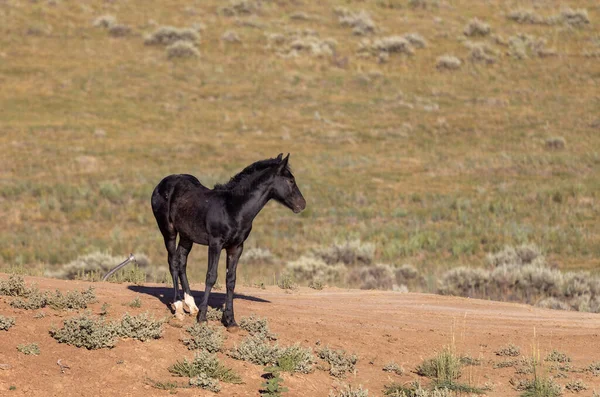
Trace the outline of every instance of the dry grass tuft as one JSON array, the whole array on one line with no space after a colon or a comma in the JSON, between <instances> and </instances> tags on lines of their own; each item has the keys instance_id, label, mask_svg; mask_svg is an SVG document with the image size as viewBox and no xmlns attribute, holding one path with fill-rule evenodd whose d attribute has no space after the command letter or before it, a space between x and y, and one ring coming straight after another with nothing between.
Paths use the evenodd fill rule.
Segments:
<instances>
[{"instance_id":1,"label":"dry grass tuft","mask_svg":"<svg viewBox=\"0 0 600 397\"><path fill-rule=\"evenodd\" d=\"M438 57L436 61L436 68L439 70L456 70L460 68L462 64L462 63L459 58L456 57L451 55L445 55Z\"/></svg>"},{"instance_id":2,"label":"dry grass tuft","mask_svg":"<svg viewBox=\"0 0 600 397\"><path fill-rule=\"evenodd\" d=\"M152 33L146 36L144 43L147 45L161 45L166 46L174 44L178 42L188 42L192 44L198 43L200 41L200 37L196 30L189 28L178 28L171 26L162 26Z\"/></svg>"},{"instance_id":3,"label":"dry grass tuft","mask_svg":"<svg viewBox=\"0 0 600 397\"><path fill-rule=\"evenodd\" d=\"M481 37L489 35L491 31L490 25L476 18L473 19L468 22L463 31L464 34L469 37L479 36Z\"/></svg>"},{"instance_id":4,"label":"dry grass tuft","mask_svg":"<svg viewBox=\"0 0 600 397\"><path fill-rule=\"evenodd\" d=\"M365 35L374 33L376 30L376 25L369 13L363 10L355 12L343 7L336 7L333 12L338 16L338 20L341 25L351 27L354 35L364 36Z\"/></svg>"},{"instance_id":5,"label":"dry grass tuft","mask_svg":"<svg viewBox=\"0 0 600 397\"><path fill-rule=\"evenodd\" d=\"M168 59L181 58L196 58L200 56L199 50L195 47L193 43L188 41L180 40L169 45L166 49Z\"/></svg>"}]
</instances>

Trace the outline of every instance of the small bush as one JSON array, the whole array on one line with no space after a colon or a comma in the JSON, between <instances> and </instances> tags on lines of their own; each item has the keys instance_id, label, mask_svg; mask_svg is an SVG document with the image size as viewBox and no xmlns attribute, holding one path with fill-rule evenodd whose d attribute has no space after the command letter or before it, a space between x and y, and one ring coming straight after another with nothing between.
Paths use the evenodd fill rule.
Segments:
<instances>
[{"instance_id":1,"label":"small bush","mask_svg":"<svg viewBox=\"0 0 600 397\"><path fill-rule=\"evenodd\" d=\"M182 377L188 377L190 385L203 388L217 393L220 389L219 381L230 383L241 383L241 378L235 371L222 365L219 361L216 355L204 351L197 353L192 361L185 360L174 363L168 370L173 374Z\"/></svg>"},{"instance_id":2,"label":"small bush","mask_svg":"<svg viewBox=\"0 0 600 397\"><path fill-rule=\"evenodd\" d=\"M287 392L289 389L280 384L284 381L280 376L279 372L277 368L271 367L273 368L267 368L264 370L268 373L263 376L266 378L266 381L261 384L262 389L259 391L262 397L281 397L283 393Z\"/></svg>"},{"instance_id":3,"label":"small bush","mask_svg":"<svg viewBox=\"0 0 600 397\"><path fill-rule=\"evenodd\" d=\"M29 310L34 310L42 308L48 305L50 298L47 292L42 292L35 288L28 289L27 298L18 298L12 301L10 305L15 308Z\"/></svg>"},{"instance_id":4,"label":"small bush","mask_svg":"<svg viewBox=\"0 0 600 397\"><path fill-rule=\"evenodd\" d=\"M137 297L134 299L129 303L126 305L132 308L141 308L142 304L141 298Z\"/></svg>"},{"instance_id":5,"label":"small bush","mask_svg":"<svg viewBox=\"0 0 600 397\"><path fill-rule=\"evenodd\" d=\"M574 10L570 8L566 8L561 11L560 16L563 22L571 26L579 27L590 24L588 13L586 9L578 9Z\"/></svg>"},{"instance_id":6,"label":"small bush","mask_svg":"<svg viewBox=\"0 0 600 397\"><path fill-rule=\"evenodd\" d=\"M2 315L0 315L0 330L9 331L7 330L15 324L15 318L11 317L6 317Z\"/></svg>"},{"instance_id":7,"label":"small bush","mask_svg":"<svg viewBox=\"0 0 600 397\"><path fill-rule=\"evenodd\" d=\"M241 43L241 40L237 32L230 30L227 31L222 34L221 38L224 42L225 41L232 43Z\"/></svg>"},{"instance_id":8,"label":"small bush","mask_svg":"<svg viewBox=\"0 0 600 397\"><path fill-rule=\"evenodd\" d=\"M191 386L195 386L212 392L217 393L221 390L218 379L210 378L206 373L202 373L198 375L189 379L189 383Z\"/></svg>"},{"instance_id":9,"label":"small bush","mask_svg":"<svg viewBox=\"0 0 600 397\"><path fill-rule=\"evenodd\" d=\"M30 290L26 287L25 282L23 277L18 275L10 275L8 280L0 280L0 295L12 296L19 297L25 297L29 294Z\"/></svg>"},{"instance_id":10,"label":"small bush","mask_svg":"<svg viewBox=\"0 0 600 397\"><path fill-rule=\"evenodd\" d=\"M404 373L404 369L401 366L394 362L390 362L383 367L383 371L388 372L392 372L398 375L402 375Z\"/></svg>"},{"instance_id":11,"label":"small bush","mask_svg":"<svg viewBox=\"0 0 600 397\"><path fill-rule=\"evenodd\" d=\"M403 36L390 36L381 38L372 41L367 39L362 40L358 50L359 54L369 54L375 56L377 56L380 62L386 62L391 54L395 54L414 55L414 50L410 40ZM372 254L366 262L372 263ZM354 264L349 260L352 256L349 256L348 264ZM351 251L347 254L351 255Z\"/></svg>"},{"instance_id":12,"label":"small bush","mask_svg":"<svg viewBox=\"0 0 600 397\"><path fill-rule=\"evenodd\" d=\"M294 290L298 287L293 277L289 274L285 273L281 274L278 280L277 284L281 289L288 290Z\"/></svg>"},{"instance_id":13,"label":"small bush","mask_svg":"<svg viewBox=\"0 0 600 397\"><path fill-rule=\"evenodd\" d=\"M378 265L365 266L355 269L348 275L348 281L350 284L359 285L359 288L364 289L376 289L389 290L393 287L395 279L395 273L391 266L383 264L376 264Z\"/></svg>"},{"instance_id":14,"label":"small bush","mask_svg":"<svg viewBox=\"0 0 600 397\"><path fill-rule=\"evenodd\" d=\"M507 18L518 23L523 24L553 24L557 22L556 19L550 18L546 18L536 13L533 10L521 9L511 11L507 14Z\"/></svg>"},{"instance_id":15,"label":"small bush","mask_svg":"<svg viewBox=\"0 0 600 397\"><path fill-rule=\"evenodd\" d=\"M423 389L421 385L418 381L414 381L409 387L402 384L394 383L385 386L384 393L385 396L398 397L452 397L456 396L456 393L444 387L440 388L435 386L432 390Z\"/></svg>"},{"instance_id":16,"label":"small bush","mask_svg":"<svg viewBox=\"0 0 600 397\"><path fill-rule=\"evenodd\" d=\"M144 43L147 45L159 45L168 46L180 42L188 42L190 45L199 42L200 38L198 34L194 29L188 28L178 28L171 26L164 26L159 28L154 32L146 37Z\"/></svg>"},{"instance_id":17,"label":"small bush","mask_svg":"<svg viewBox=\"0 0 600 397\"><path fill-rule=\"evenodd\" d=\"M204 350L213 353L217 352L221 350L224 342L224 337L220 330L210 327L205 323L201 324L195 323L192 327L188 327L186 331L190 334L191 338L185 338L181 341L191 350L197 350L195 349Z\"/></svg>"},{"instance_id":18,"label":"small bush","mask_svg":"<svg viewBox=\"0 0 600 397\"><path fill-rule=\"evenodd\" d=\"M87 290L81 291L68 291L64 296L59 290L55 290L55 294L48 297L48 304L53 308L58 310L71 309L85 309L89 303L97 302L93 287L89 287Z\"/></svg>"},{"instance_id":19,"label":"small bush","mask_svg":"<svg viewBox=\"0 0 600 397\"><path fill-rule=\"evenodd\" d=\"M506 346L501 348L495 352L496 355L501 356L516 357L520 355L520 347L515 345L511 343Z\"/></svg>"},{"instance_id":20,"label":"small bush","mask_svg":"<svg viewBox=\"0 0 600 397\"><path fill-rule=\"evenodd\" d=\"M294 31L284 34L267 34L268 43L267 48L272 48L281 56L287 58L300 56L302 54L308 54L317 57L330 57L334 54L337 43L334 39L329 38L323 39L319 38L318 33L310 30Z\"/></svg>"},{"instance_id":21,"label":"small bush","mask_svg":"<svg viewBox=\"0 0 600 397\"><path fill-rule=\"evenodd\" d=\"M594 362L587 367L586 370L590 372L594 375L596 376L600 376L600 361L595 361L597 362Z\"/></svg>"},{"instance_id":22,"label":"small bush","mask_svg":"<svg viewBox=\"0 0 600 397\"><path fill-rule=\"evenodd\" d=\"M584 391L588 389L587 385L580 379L575 379L577 380L572 380L566 383L565 385L565 389L573 393L578 393L582 391Z\"/></svg>"},{"instance_id":23,"label":"small bush","mask_svg":"<svg viewBox=\"0 0 600 397\"><path fill-rule=\"evenodd\" d=\"M408 2L409 6L413 8L430 9L430 8L439 7L439 0L409 0Z\"/></svg>"},{"instance_id":24,"label":"small bush","mask_svg":"<svg viewBox=\"0 0 600 397\"><path fill-rule=\"evenodd\" d=\"M95 27L105 28L107 29L111 27L116 24L116 19L114 16L110 15L105 15L98 17L94 20L93 25Z\"/></svg>"},{"instance_id":25,"label":"small bush","mask_svg":"<svg viewBox=\"0 0 600 397\"><path fill-rule=\"evenodd\" d=\"M570 305L556 298L552 297L548 297L541 300L536 303L535 306L542 308L548 309L559 310L563 310L567 311L571 310L571 309Z\"/></svg>"},{"instance_id":26,"label":"small bush","mask_svg":"<svg viewBox=\"0 0 600 397\"><path fill-rule=\"evenodd\" d=\"M66 343L78 347L84 347L89 350L104 348L112 348L115 344L116 338L118 335L118 330L115 324L107 322L103 318L96 319L86 314L63 320L63 328L59 329L54 329L50 331L51 336L60 343Z\"/></svg>"},{"instance_id":27,"label":"small bush","mask_svg":"<svg viewBox=\"0 0 600 397\"><path fill-rule=\"evenodd\" d=\"M29 344L20 344L17 346L17 350L22 353L26 355L39 355L40 353L40 349L37 343L33 343Z\"/></svg>"},{"instance_id":28,"label":"small bush","mask_svg":"<svg viewBox=\"0 0 600 397\"><path fill-rule=\"evenodd\" d=\"M566 145L566 140L562 137L553 137L546 139L545 146L547 149L554 150L561 150L565 149Z\"/></svg>"},{"instance_id":29,"label":"small bush","mask_svg":"<svg viewBox=\"0 0 600 397\"><path fill-rule=\"evenodd\" d=\"M177 362L169 368L169 372L181 377L194 377L203 373L207 375L211 378L217 379L229 383L241 383L241 378L232 370L222 365L219 361L216 355L203 351L197 353L192 361L185 360Z\"/></svg>"},{"instance_id":30,"label":"small bush","mask_svg":"<svg viewBox=\"0 0 600 397\"><path fill-rule=\"evenodd\" d=\"M571 358L566 355L566 354L554 349L546 356L545 361L562 363L566 363L571 362Z\"/></svg>"},{"instance_id":31,"label":"small bush","mask_svg":"<svg viewBox=\"0 0 600 397\"><path fill-rule=\"evenodd\" d=\"M322 281L318 280L314 280L309 283L308 287L314 289L318 290L322 290L324 286Z\"/></svg>"},{"instance_id":32,"label":"small bush","mask_svg":"<svg viewBox=\"0 0 600 397\"><path fill-rule=\"evenodd\" d=\"M341 263L335 264L328 264L320 258L312 256L302 256L298 259L287 263L285 271L294 279L300 281L307 281L311 283L339 283L346 277L347 269L345 265Z\"/></svg>"},{"instance_id":33,"label":"small bush","mask_svg":"<svg viewBox=\"0 0 600 397\"><path fill-rule=\"evenodd\" d=\"M329 393L329 397L369 397L368 390L364 389L360 385L356 388L349 385L346 385L343 389L338 392L337 393L332 391Z\"/></svg>"},{"instance_id":34,"label":"small bush","mask_svg":"<svg viewBox=\"0 0 600 397\"><path fill-rule=\"evenodd\" d=\"M461 365L460 358L455 355L449 348L446 348L434 357L426 360L417 367L416 372L419 375L427 377L434 380L437 384L444 384L451 385L460 377L461 371Z\"/></svg>"},{"instance_id":35,"label":"small bush","mask_svg":"<svg viewBox=\"0 0 600 397\"><path fill-rule=\"evenodd\" d=\"M265 338L258 335L255 336L249 336L242 341L239 346L236 346L228 352L229 356L235 359L247 361L259 365L275 365L280 355L280 348L276 345L274 346L269 344Z\"/></svg>"},{"instance_id":36,"label":"small bush","mask_svg":"<svg viewBox=\"0 0 600 397\"><path fill-rule=\"evenodd\" d=\"M159 321L155 320L147 313L142 313L136 316L132 316L127 313L122 317L117 327L118 336L125 338L130 338L139 340L143 342L152 339L158 339L161 337L163 329L163 321Z\"/></svg>"},{"instance_id":37,"label":"small bush","mask_svg":"<svg viewBox=\"0 0 600 397\"><path fill-rule=\"evenodd\" d=\"M182 41L180 40L170 45L166 48L167 54L168 59L179 58L194 58L199 57L200 54L196 47L190 42L186 41Z\"/></svg>"},{"instance_id":38,"label":"small bush","mask_svg":"<svg viewBox=\"0 0 600 397\"><path fill-rule=\"evenodd\" d=\"M510 37L508 42L509 48L509 55L516 59L525 59L532 56L535 57L546 57L556 55L556 50L546 48L546 39L530 35L521 33Z\"/></svg>"},{"instance_id":39,"label":"small bush","mask_svg":"<svg viewBox=\"0 0 600 397\"><path fill-rule=\"evenodd\" d=\"M359 358L355 355L348 356L344 350L332 350L326 347L318 352L318 357L326 361L330 366L329 372L332 376L337 377L343 377L349 372L353 372L355 369L355 365Z\"/></svg>"},{"instance_id":40,"label":"small bush","mask_svg":"<svg viewBox=\"0 0 600 397\"><path fill-rule=\"evenodd\" d=\"M527 397L558 397L562 395L562 391L560 385L556 384L551 378L545 377L540 377L536 376L533 380L525 380L520 383L517 388L518 390L522 390L523 394L520 396Z\"/></svg>"},{"instance_id":41,"label":"small bush","mask_svg":"<svg viewBox=\"0 0 600 397\"><path fill-rule=\"evenodd\" d=\"M281 371L288 372L297 372L307 374L313 372L313 364L315 363L315 359L310 348L304 348L297 344L292 346L280 349L276 365Z\"/></svg>"},{"instance_id":42,"label":"small bush","mask_svg":"<svg viewBox=\"0 0 600 397\"><path fill-rule=\"evenodd\" d=\"M357 264L368 265L373 262L375 251L375 245L371 243L363 243L359 240L353 240L340 243L336 243L332 246L327 248L320 248L315 250L314 253L315 257L320 258L328 264L344 263L346 265L353 265Z\"/></svg>"},{"instance_id":43,"label":"small bush","mask_svg":"<svg viewBox=\"0 0 600 397\"><path fill-rule=\"evenodd\" d=\"M462 267L458 267L450 270L443 274L441 281L441 285L438 292L444 295L475 296L480 295L484 295L488 285L490 277L489 273L483 269Z\"/></svg>"},{"instance_id":44,"label":"small bush","mask_svg":"<svg viewBox=\"0 0 600 397\"><path fill-rule=\"evenodd\" d=\"M338 20L341 25L351 27L353 34L358 35L364 35L374 33L376 29L376 25L369 15L366 11L362 10L358 12L354 12L342 7L338 7L334 9L334 13L338 16Z\"/></svg>"},{"instance_id":45,"label":"small bush","mask_svg":"<svg viewBox=\"0 0 600 397\"><path fill-rule=\"evenodd\" d=\"M490 34L491 30L489 25L476 18L470 20L464 29L463 32L466 36L470 37L477 36L482 36L480 37L486 36Z\"/></svg>"},{"instance_id":46,"label":"small bush","mask_svg":"<svg viewBox=\"0 0 600 397\"><path fill-rule=\"evenodd\" d=\"M207 312L207 320L210 321L217 321L221 322L222 321L223 311L221 308L216 308L208 307Z\"/></svg>"},{"instance_id":47,"label":"small bush","mask_svg":"<svg viewBox=\"0 0 600 397\"><path fill-rule=\"evenodd\" d=\"M253 14L257 12L259 8L259 4L256 3L249 0L230 0L230 5L220 9L220 14L227 16L233 16L248 15Z\"/></svg>"},{"instance_id":48,"label":"small bush","mask_svg":"<svg viewBox=\"0 0 600 397\"><path fill-rule=\"evenodd\" d=\"M268 321L266 318L260 318L253 315L247 317L242 317L239 323L240 328L247 331L250 335L259 337L265 339L276 340L277 336L271 332L269 328Z\"/></svg>"},{"instance_id":49,"label":"small bush","mask_svg":"<svg viewBox=\"0 0 600 397\"><path fill-rule=\"evenodd\" d=\"M270 250L263 248L256 247L245 250L240 260L244 263L251 264L270 264L274 263L276 259Z\"/></svg>"},{"instance_id":50,"label":"small bush","mask_svg":"<svg viewBox=\"0 0 600 397\"><path fill-rule=\"evenodd\" d=\"M526 244L516 247L506 246L500 251L494 254L488 253L487 260L490 265L494 267L499 267L504 265L519 266L536 263L544 260L544 258L540 248L532 244Z\"/></svg>"},{"instance_id":51,"label":"small bush","mask_svg":"<svg viewBox=\"0 0 600 397\"><path fill-rule=\"evenodd\" d=\"M472 62L480 62L488 64L492 64L496 62L496 58L498 54L495 50L486 43L476 43L468 42L464 44L470 49L469 58Z\"/></svg>"},{"instance_id":52,"label":"small bush","mask_svg":"<svg viewBox=\"0 0 600 397\"><path fill-rule=\"evenodd\" d=\"M108 32L110 36L117 37L123 37L127 36L131 33L132 29L128 26L123 24L114 24L108 28Z\"/></svg>"},{"instance_id":53,"label":"small bush","mask_svg":"<svg viewBox=\"0 0 600 397\"><path fill-rule=\"evenodd\" d=\"M439 70L456 70L460 68L462 64L462 62L456 57L449 55L444 55L439 57L438 57L436 61L436 68Z\"/></svg>"},{"instance_id":54,"label":"small bush","mask_svg":"<svg viewBox=\"0 0 600 397\"><path fill-rule=\"evenodd\" d=\"M131 338L143 341L160 338L162 331L162 322L149 318L148 313L144 313L137 316L132 316L125 314L119 322L109 322L102 318L95 318L86 313L69 319L63 320L63 328L59 329L51 329L50 335L60 343L66 343L78 347L83 347L89 350L104 348L113 348L118 337Z\"/></svg>"}]
</instances>

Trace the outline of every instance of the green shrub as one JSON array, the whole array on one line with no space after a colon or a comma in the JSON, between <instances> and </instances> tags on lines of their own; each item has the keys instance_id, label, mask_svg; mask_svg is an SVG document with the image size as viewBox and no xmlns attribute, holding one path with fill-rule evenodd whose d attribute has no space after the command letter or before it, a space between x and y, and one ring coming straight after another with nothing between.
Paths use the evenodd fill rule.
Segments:
<instances>
[{"instance_id":1,"label":"green shrub","mask_svg":"<svg viewBox=\"0 0 600 397\"><path fill-rule=\"evenodd\" d=\"M288 372L297 372L307 374L313 372L313 365L315 362L315 358L312 353L312 349L308 348L304 348L297 344L285 348L281 348L278 353L277 366L281 371Z\"/></svg>"},{"instance_id":2,"label":"green shrub","mask_svg":"<svg viewBox=\"0 0 600 397\"><path fill-rule=\"evenodd\" d=\"M221 350L224 342L224 337L220 329L217 329L210 327L205 323L196 323L192 326L187 328L187 332L190 334L191 338L185 338L181 341L191 350L195 350L198 349L207 351L213 353L217 352Z\"/></svg>"},{"instance_id":3,"label":"green shrub","mask_svg":"<svg viewBox=\"0 0 600 397\"><path fill-rule=\"evenodd\" d=\"M22 353L26 355L39 355L40 351L39 347L37 343L33 343L29 344L20 344L17 346L17 350Z\"/></svg>"},{"instance_id":4,"label":"green shrub","mask_svg":"<svg viewBox=\"0 0 600 397\"><path fill-rule=\"evenodd\" d=\"M374 289L389 290L393 287L395 280L395 273L391 266L384 264L375 264L377 265L363 266L350 271L347 282L353 285L358 285L360 289Z\"/></svg>"},{"instance_id":5,"label":"green shrub","mask_svg":"<svg viewBox=\"0 0 600 397\"><path fill-rule=\"evenodd\" d=\"M329 372L332 376L337 377L343 377L349 372L353 372L355 369L355 365L359 358L355 355L348 356L344 350L332 350L326 347L318 352L318 357L324 360L328 363L330 367Z\"/></svg>"},{"instance_id":6,"label":"green shrub","mask_svg":"<svg viewBox=\"0 0 600 397\"><path fill-rule=\"evenodd\" d=\"M132 316L127 313L123 316L117 326L118 336L125 338L130 338L139 340L143 342L152 339L159 339L162 334L164 321L155 320L147 313L142 313L136 316Z\"/></svg>"},{"instance_id":7,"label":"green shrub","mask_svg":"<svg viewBox=\"0 0 600 397\"><path fill-rule=\"evenodd\" d=\"M383 367L383 371L388 372L392 372L398 375L402 375L404 373L404 369L401 366L394 362L390 362Z\"/></svg>"},{"instance_id":8,"label":"green shrub","mask_svg":"<svg viewBox=\"0 0 600 397\"><path fill-rule=\"evenodd\" d=\"M236 346L228 352L229 356L235 359L247 361L259 365L275 365L280 355L280 350L279 346L275 345L274 346L268 343L265 338L259 335L249 336L242 341L239 346Z\"/></svg>"},{"instance_id":9,"label":"green shrub","mask_svg":"<svg viewBox=\"0 0 600 397\"><path fill-rule=\"evenodd\" d=\"M221 322L222 321L223 311L221 308L216 308L208 307L207 312L207 320L210 321L217 321Z\"/></svg>"},{"instance_id":10,"label":"green shrub","mask_svg":"<svg viewBox=\"0 0 600 397\"><path fill-rule=\"evenodd\" d=\"M600 361L596 361L588 366L586 370L592 373L592 374L596 376L600 376Z\"/></svg>"},{"instance_id":11,"label":"green shrub","mask_svg":"<svg viewBox=\"0 0 600 397\"><path fill-rule=\"evenodd\" d=\"M515 345L511 343L506 346L501 348L495 352L497 356L501 356L516 357L520 355L520 347Z\"/></svg>"},{"instance_id":12,"label":"green shrub","mask_svg":"<svg viewBox=\"0 0 600 397\"><path fill-rule=\"evenodd\" d=\"M210 377L205 373L201 373L189 379L189 384L192 386L200 387L200 388L211 391L211 392L218 393L221 389L220 385L218 380Z\"/></svg>"},{"instance_id":13,"label":"green shrub","mask_svg":"<svg viewBox=\"0 0 600 397\"><path fill-rule=\"evenodd\" d=\"M27 298L18 298L12 301L10 305L15 308L29 310L33 310L42 308L48 305L50 298L47 292L42 292L37 289L37 287L32 287L34 288L28 289Z\"/></svg>"},{"instance_id":14,"label":"green shrub","mask_svg":"<svg viewBox=\"0 0 600 397\"><path fill-rule=\"evenodd\" d=\"M119 334L118 327L113 323L108 322L101 318L98 319L91 317L87 314L83 314L72 318L63 320L63 328L59 329L54 329L50 331L51 336L60 343L66 343L78 347L83 347L89 350L104 348L112 348L115 344Z\"/></svg>"},{"instance_id":15,"label":"green shrub","mask_svg":"<svg viewBox=\"0 0 600 397\"><path fill-rule=\"evenodd\" d=\"M460 358L453 353L449 348L445 348L435 357L425 360L417 367L416 372L419 375L427 377L434 380L437 384L451 384L460 377L461 371L461 365Z\"/></svg>"},{"instance_id":16,"label":"green shrub","mask_svg":"<svg viewBox=\"0 0 600 397\"><path fill-rule=\"evenodd\" d=\"M69 309L85 309L89 303L97 302L93 287L89 287L87 290L81 291L68 291L64 296L59 290L55 290L55 294L48 297L48 304L53 308L58 310Z\"/></svg>"},{"instance_id":17,"label":"green shrub","mask_svg":"<svg viewBox=\"0 0 600 397\"><path fill-rule=\"evenodd\" d=\"M356 387L356 388L349 385L346 385L345 387L338 392L337 393L332 391L329 393L329 397L368 397L368 390L364 389L360 386Z\"/></svg>"},{"instance_id":18,"label":"green shrub","mask_svg":"<svg viewBox=\"0 0 600 397\"><path fill-rule=\"evenodd\" d=\"M566 355L566 354L554 349L546 356L545 361L562 363L566 363L571 362L571 358Z\"/></svg>"},{"instance_id":19,"label":"green shrub","mask_svg":"<svg viewBox=\"0 0 600 397\"><path fill-rule=\"evenodd\" d=\"M141 308L142 304L141 298L137 297L129 303L127 304L129 307L136 308Z\"/></svg>"},{"instance_id":20,"label":"green shrub","mask_svg":"<svg viewBox=\"0 0 600 397\"><path fill-rule=\"evenodd\" d=\"M241 262L249 264L272 264L275 262L275 258L269 249L255 247L257 248L251 248L245 251L240 259Z\"/></svg>"},{"instance_id":21,"label":"green shrub","mask_svg":"<svg viewBox=\"0 0 600 397\"><path fill-rule=\"evenodd\" d=\"M10 275L8 280L0 280L0 295L12 296L21 297L25 297L29 294L30 290L26 287L25 282L23 277L18 275Z\"/></svg>"},{"instance_id":22,"label":"green shrub","mask_svg":"<svg viewBox=\"0 0 600 397\"><path fill-rule=\"evenodd\" d=\"M305 255L294 261L288 262L286 266L286 273L292 276L293 279L300 281L307 281L312 284L319 283L338 283L345 279L347 269L345 265L341 263L331 264L326 263L323 259L313 256L307 256Z\"/></svg>"},{"instance_id":23,"label":"green shrub","mask_svg":"<svg viewBox=\"0 0 600 397\"><path fill-rule=\"evenodd\" d=\"M2 315L0 315L0 330L9 331L7 330L15 324L15 318L11 317L6 317Z\"/></svg>"},{"instance_id":24,"label":"green shrub","mask_svg":"<svg viewBox=\"0 0 600 397\"><path fill-rule=\"evenodd\" d=\"M262 397L281 397L282 393L286 392L289 390L280 384L284 381L280 376L278 368L269 367L271 368L265 368L266 374L265 376L266 380L260 387L264 388L259 391Z\"/></svg>"},{"instance_id":25,"label":"green shrub","mask_svg":"<svg viewBox=\"0 0 600 397\"><path fill-rule=\"evenodd\" d=\"M375 245L371 243L363 243L359 240L353 240L342 243L336 243L332 246L327 248L322 248L315 250L314 255L318 258L320 258L328 264L332 265L333 264L343 263L346 265L353 265L357 264L368 265L373 262L375 251Z\"/></svg>"},{"instance_id":26,"label":"green shrub","mask_svg":"<svg viewBox=\"0 0 600 397\"><path fill-rule=\"evenodd\" d=\"M127 313L122 317L120 321L109 322L102 318L95 318L86 313L69 319L63 320L63 328L50 330L50 334L60 343L66 343L78 347L84 347L90 350L104 348L113 348L118 337L129 338L145 341L152 339L157 339L161 337L163 322L154 320L149 317L148 313L143 313L137 316L131 316Z\"/></svg>"},{"instance_id":27,"label":"green shrub","mask_svg":"<svg viewBox=\"0 0 600 397\"><path fill-rule=\"evenodd\" d=\"M156 31L146 37L144 43L147 45L162 45L166 46L171 45L177 42L187 42L191 44L197 43L200 39L198 33L194 30L190 28L178 28L170 26L164 26L158 28Z\"/></svg>"},{"instance_id":28,"label":"green shrub","mask_svg":"<svg viewBox=\"0 0 600 397\"><path fill-rule=\"evenodd\" d=\"M190 378L189 384L216 392L220 389L219 381L230 383L241 383L241 377L231 369L226 367L220 363L216 355L203 351L197 353L192 361L185 359L182 361L178 361L169 368L170 372L177 376Z\"/></svg>"},{"instance_id":29,"label":"green shrub","mask_svg":"<svg viewBox=\"0 0 600 397\"><path fill-rule=\"evenodd\" d=\"M573 393L578 393L582 391L584 391L588 389L587 385L580 379L575 379L577 380L572 380L566 383L565 385L565 389Z\"/></svg>"},{"instance_id":30,"label":"green shrub","mask_svg":"<svg viewBox=\"0 0 600 397\"><path fill-rule=\"evenodd\" d=\"M491 30L489 25L481 21L477 18L473 18L475 19L471 19L464 29L463 32L465 35L470 37L475 36L488 36Z\"/></svg>"},{"instance_id":31,"label":"green shrub","mask_svg":"<svg viewBox=\"0 0 600 397\"><path fill-rule=\"evenodd\" d=\"M263 338L272 340L276 340L277 336L271 332L269 328L268 321L266 318L254 317L256 316L252 315L248 317L242 317L239 323L240 328L246 331L251 335L256 336Z\"/></svg>"},{"instance_id":32,"label":"green shrub","mask_svg":"<svg viewBox=\"0 0 600 397\"><path fill-rule=\"evenodd\" d=\"M196 58L200 56L200 53L196 47L189 41L180 40L169 45L166 49L168 59L179 58Z\"/></svg>"},{"instance_id":33,"label":"green shrub","mask_svg":"<svg viewBox=\"0 0 600 397\"><path fill-rule=\"evenodd\" d=\"M288 290L293 290L297 288L297 284L295 283L294 278L290 275L285 273L280 276L278 281L277 284L281 289Z\"/></svg>"}]
</instances>

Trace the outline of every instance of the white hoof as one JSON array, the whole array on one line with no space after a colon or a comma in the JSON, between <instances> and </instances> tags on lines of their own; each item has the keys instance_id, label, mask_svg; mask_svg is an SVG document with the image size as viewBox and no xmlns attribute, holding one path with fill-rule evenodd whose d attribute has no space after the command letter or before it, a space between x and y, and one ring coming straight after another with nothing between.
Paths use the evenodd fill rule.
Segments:
<instances>
[{"instance_id":1,"label":"white hoof","mask_svg":"<svg viewBox=\"0 0 600 397\"><path fill-rule=\"evenodd\" d=\"M184 320L185 316L184 310L183 307L183 302L181 301L177 301L173 303L170 305L175 312L174 315L178 320Z\"/></svg>"},{"instance_id":2,"label":"white hoof","mask_svg":"<svg viewBox=\"0 0 600 397\"><path fill-rule=\"evenodd\" d=\"M198 314L199 310L195 303L193 296L189 295L186 293L184 293L184 305L183 309L187 312L193 315Z\"/></svg>"}]
</instances>

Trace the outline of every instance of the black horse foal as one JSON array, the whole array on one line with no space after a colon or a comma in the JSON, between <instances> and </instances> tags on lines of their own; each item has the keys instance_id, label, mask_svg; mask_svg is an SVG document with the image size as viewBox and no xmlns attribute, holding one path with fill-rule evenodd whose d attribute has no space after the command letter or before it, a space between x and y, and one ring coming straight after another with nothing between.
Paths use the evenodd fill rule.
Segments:
<instances>
[{"instance_id":1,"label":"black horse foal","mask_svg":"<svg viewBox=\"0 0 600 397\"><path fill-rule=\"evenodd\" d=\"M174 287L174 297L173 306L177 317L181 319L184 315L184 303L187 311L193 314L198 313L197 321L206 321L206 317L209 294L217 278L217 269L221 251L225 248L227 255L227 270L226 279L227 295L223 323L227 328L236 327L233 308L233 297L236 279L236 267L243 250L243 244L251 231L253 220L270 199L274 199L297 213L305 209L306 203L288 166L289 153L283 160L281 153L277 158L264 160L253 163L231 179L227 184L215 186L212 190L202 185L193 175L171 175L164 178L153 191L151 202L154 215L164 239L168 255L168 261ZM208 245L208 266L205 291L198 311L191 293L186 273L187 257L192 248L193 243ZM181 301L178 291L178 280L180 280L184 295L184 302ZM176 248L176 236L179 235L179 243Z\"/></svg>"}]
</instances>

